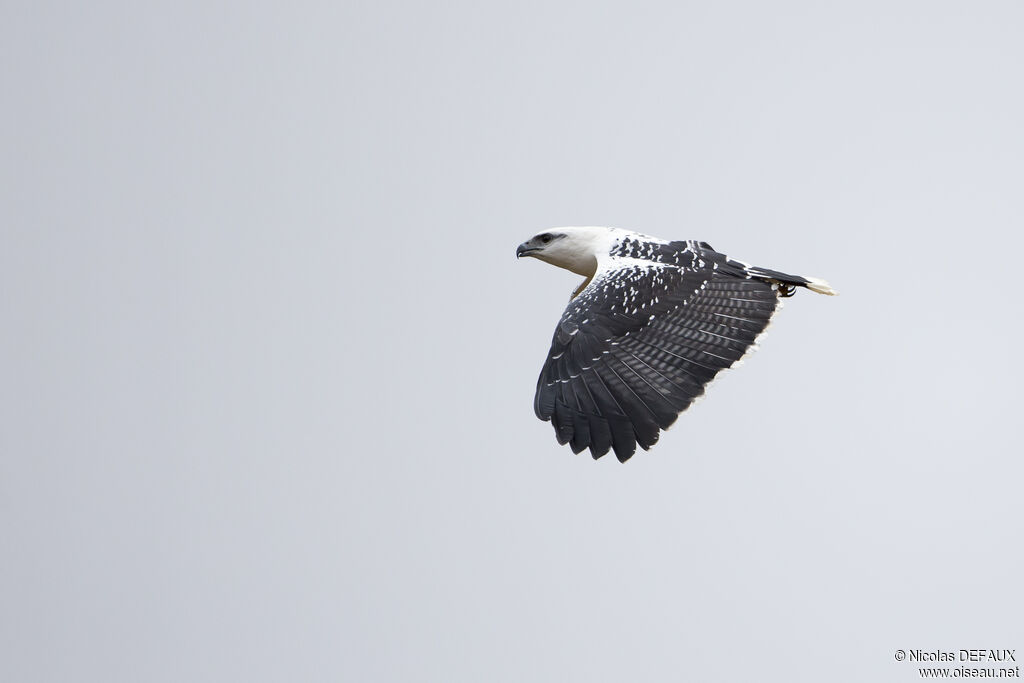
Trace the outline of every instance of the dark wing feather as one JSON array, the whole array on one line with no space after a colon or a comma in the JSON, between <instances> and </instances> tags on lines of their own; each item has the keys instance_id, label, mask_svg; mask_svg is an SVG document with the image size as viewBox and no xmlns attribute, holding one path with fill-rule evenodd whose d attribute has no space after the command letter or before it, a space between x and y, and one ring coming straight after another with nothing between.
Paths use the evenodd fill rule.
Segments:
<instances>
[{"instance_id":1,"label":"dark wing feather","mask_svg":"<svg viewBox=\"0 0 1024 683\"><path fill-rule=\"evenodd\" d=\"M703 393L707 384L720 372L740 359L767 325L779 302L773 282L795 278L774 271L754 270L713 251L704 243L677 242L648 248L642 254L650 263L634 261L619 269L599 272L587 288L569 304L556 329L548 357L538 381L534 409L539 418L552 421L559 443L568 443L576 454L587 448L596 459L613 449L622 462L633 456L637 445L646 450L656 443L661 430L666 429Z\"/></svg>"}]
</instances>

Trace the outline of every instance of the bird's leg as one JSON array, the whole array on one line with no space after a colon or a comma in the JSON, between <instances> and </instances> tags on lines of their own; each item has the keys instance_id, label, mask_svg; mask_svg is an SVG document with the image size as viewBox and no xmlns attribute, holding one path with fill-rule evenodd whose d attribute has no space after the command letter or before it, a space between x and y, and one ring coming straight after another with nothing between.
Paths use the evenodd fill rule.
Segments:
<instances>
[{"instance_id":1,"label":"bird's leg","mask_svg":"<svg viewBox=\"0 0 1024 683\"><path fill-rule=\"evenodd\" d=\"M786 298L791 297L795 294L796 286L784 283L778 283L778 289L780 296Z\"/></svg>"}]
</instances>

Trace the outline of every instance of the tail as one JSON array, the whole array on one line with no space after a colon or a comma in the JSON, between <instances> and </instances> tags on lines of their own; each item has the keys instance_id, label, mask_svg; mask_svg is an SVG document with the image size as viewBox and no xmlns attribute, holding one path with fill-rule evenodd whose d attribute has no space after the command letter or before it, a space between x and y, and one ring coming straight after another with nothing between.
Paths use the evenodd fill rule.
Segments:
<instances>
[{"instance_id":1,"label":"tail","mask_svg":"<svg viewBox=\"0 0 1024 683\"><path fill-rule=\"evenodd\" d=\"M807 282L806 287L814 292L831 296L838 295L838 292L829 285L829 283L822 279L810 277L811 278L806 278Z\"/></svg>"},{"instance_id":2,"label":"tail","mask_svg":"<svg viewBox=\"0 0 1024 683\"><path fill-rule=\"evenodd\" d=\"M811 277L807 278L749 265L729 258L726 265L735 269L738 276L758 279L778 285L784 296L790 296L794 287L803 287L820 294L832 296L839 294L824 279Z\"/></svg>"},{"instance_id":3,"label":"tail","mask_svg":"<svg viewBox=\"0 0 1024 683\"><path fill-rule=\"evenodd\" d=\"M778 285L784 296L791 296L794 287L803 287L820 294L832 296L839 294L824 280L819 278L795 276L780 272L761 268L748 266L745 270L747 276L773 283Z\"/></svg>"}]
</instances>

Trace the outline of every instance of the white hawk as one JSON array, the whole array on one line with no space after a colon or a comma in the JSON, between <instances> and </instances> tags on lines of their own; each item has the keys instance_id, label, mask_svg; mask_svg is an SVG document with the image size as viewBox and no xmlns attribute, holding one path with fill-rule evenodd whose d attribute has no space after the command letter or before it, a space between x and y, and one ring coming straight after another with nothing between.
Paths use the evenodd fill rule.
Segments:
<instances>
[{"instance_id":1,"label":"white hawk","mask_svg":"<svg viewBox=\"0 0 1024 683\"><path fill-rule=\"evenodd\" d=\"M786 274L733 260L701 241L670 241L615 228L573 227L546 230L517 247L517 257L529 256L585 276L559 321L535 391L535 415L553 424L557 440L577 453L588 448L595 460L612 449L623 463L635 453L637 444L647 450L720 372L738 362L756 342L780 304L779 297L791 296L798 286L829 296L836 293L825 281Z\"/></svg>"}]
</instances>

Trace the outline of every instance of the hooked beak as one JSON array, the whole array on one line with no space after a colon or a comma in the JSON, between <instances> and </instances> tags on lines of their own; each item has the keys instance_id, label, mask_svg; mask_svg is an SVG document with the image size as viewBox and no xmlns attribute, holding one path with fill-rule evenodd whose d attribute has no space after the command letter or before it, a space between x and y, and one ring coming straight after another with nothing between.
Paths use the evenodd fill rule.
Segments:
<instances>
[{"instance_id":1,"label":"hooked beak","mask_svg":"<svg viewBox=\"0 0 1024 683\"><path fill-rule=\"evenodd\" d=\"M528 242L524 242L516 248L516 255L517 259L523 256L530 256L534 252L540 251L541 249L534 247L530 247Z\"/></svg>"}]
</instances>

